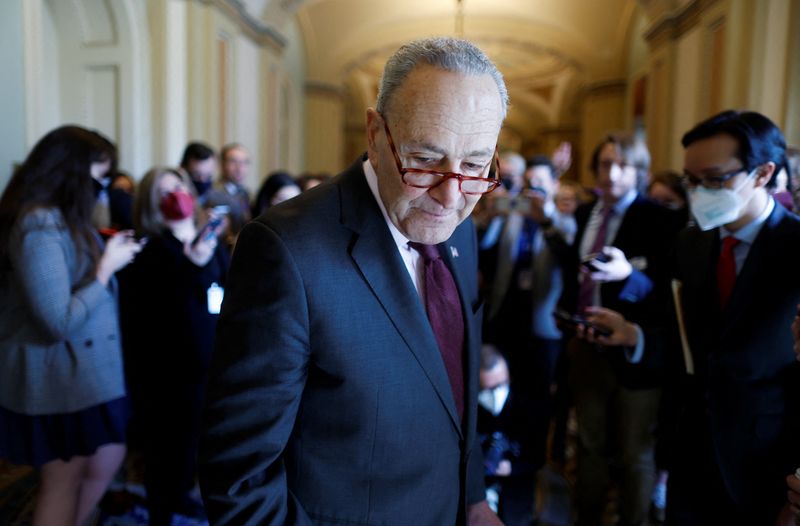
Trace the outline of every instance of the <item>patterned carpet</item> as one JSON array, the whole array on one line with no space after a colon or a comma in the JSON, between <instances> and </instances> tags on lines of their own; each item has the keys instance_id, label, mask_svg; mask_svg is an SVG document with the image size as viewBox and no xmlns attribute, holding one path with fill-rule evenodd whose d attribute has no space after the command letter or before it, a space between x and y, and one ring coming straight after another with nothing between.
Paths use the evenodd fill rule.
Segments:
<instances>
[{"instance_id":1,"label":"patterned carpet","mask_svg":"<svg viewBox=\"0 0 800 526\"><path fill-rule=\"evenodd\" d=\"M89 521L87 526L148 526L148 515L145 503L145 492L141 480L141 458L131 454L99 505L95 514ZM38 482L37 473L31 467L12 465L0 459L0 526L30 526L32 519ZM192 518L176 515L173 519L172 526L208 526L208 520Z\"/></svg>"}]
</instances>

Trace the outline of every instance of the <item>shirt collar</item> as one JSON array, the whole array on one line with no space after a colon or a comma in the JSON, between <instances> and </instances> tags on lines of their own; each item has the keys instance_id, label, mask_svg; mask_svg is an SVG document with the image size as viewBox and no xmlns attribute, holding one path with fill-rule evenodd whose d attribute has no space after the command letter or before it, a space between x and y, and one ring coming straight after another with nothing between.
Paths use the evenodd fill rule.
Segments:
<instances>
[{"instance_id":1,"label":"shirt collar","mask_svg":"<svg viewBox=\"0 0 800 526\"><path fill-rule=\"evenodd\" d=\"M389 217L379 193L377 175L369 159L366 159L362 165L365 176L369 187L389 228L391 234L395 242L400 249L411 250L408 245L409 239L403 235L393 223Z\"/></svg>"},{"instance_id":2,"label":"shirt collar","mask_svg":"<svg viewBox=\"0 0 800 526\"><path fill-rule=\"evenodd\" d=\"M631 205L637 197L638 193L634 188L628 192L620 199L613 205L614 211L617 216L622 216L627 210Z\"/></svg>"},{"instance_id":3,"label":"shirt collar","mask_svg":"<svg viewBox=\"0 0 800 526\"><path fill-rule=\"evenodd\" d=\"M622 217L637 197L638 193L635 189L632 189L623 196L615 203L611 207L613 210L616 217ZM601 197L597 202L597 210L603 210L605 207L605 203Z\"/></svg>"},{"instance_id":4,"label":"shirt collar","mask_svg":"<svg viewBox=\"0 0 800 526\"><path fill-rule=\"evenodd\" d=\"M734 233L727 230L724 226L720 228L720 240L729 236L733 236L740 241L750 244L754 242L765 222L775 208L775 200L770 196L764 210L752 221Z\"/></svg>"}]
</instances>

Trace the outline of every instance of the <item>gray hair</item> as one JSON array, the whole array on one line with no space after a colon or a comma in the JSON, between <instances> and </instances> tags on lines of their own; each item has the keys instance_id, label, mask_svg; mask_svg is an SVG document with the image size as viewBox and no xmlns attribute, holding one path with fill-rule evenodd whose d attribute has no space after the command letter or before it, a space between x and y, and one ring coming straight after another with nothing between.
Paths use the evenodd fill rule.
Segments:
<instances>
[{"instance_id":1,"label":"gray hair","mask_svg":"<svg viewBox=\"0 0 800 526\"><path fill-rule=\"evenodd\" d=\"M501 99L503 120L506 116L508 104L508 93L502 75L492 61L476 46L469 41L448 37L434 37L413 41L400 47L386 63L380 84L376 107L377 111L383 115L388 108L391 97L415 67L423 63L448 71L468 75L490 75L496 83Z\"/></svg>"},{"instance_id":2,"label":"gray hair","mask_svg":"<svg viewBox=\"0 0 800 526\"><path fill-rule=\"evenodd\" d=\"M523 176L526 170L526 161L519 153L512 151L506 151L500 155L501 165L504 171L520 177Z\"/></svg>"}]
</instances>

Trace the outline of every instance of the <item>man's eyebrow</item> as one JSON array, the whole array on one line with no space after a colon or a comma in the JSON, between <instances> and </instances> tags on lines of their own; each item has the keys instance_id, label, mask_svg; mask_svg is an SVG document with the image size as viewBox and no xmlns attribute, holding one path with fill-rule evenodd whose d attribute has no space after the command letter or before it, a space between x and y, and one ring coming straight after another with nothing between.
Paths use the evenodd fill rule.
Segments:
<instances>
[{"instance_id":1,"label":"man's eyebrow","mask_svg":"<svg viewBox=\"0 0 800 526\"><path fill-rule=\"evenodd\" d=\"M411 141L400 148L403 153L407 153L419 150L433 152L443 156L447 156L448 152L442 148L434 144L426 142L415 142ZM464 155L465 158L472 157L479 157L490 156L494 154L494 149L489 148L478 150L474 150Z\"/></svg>"}]
</instances>

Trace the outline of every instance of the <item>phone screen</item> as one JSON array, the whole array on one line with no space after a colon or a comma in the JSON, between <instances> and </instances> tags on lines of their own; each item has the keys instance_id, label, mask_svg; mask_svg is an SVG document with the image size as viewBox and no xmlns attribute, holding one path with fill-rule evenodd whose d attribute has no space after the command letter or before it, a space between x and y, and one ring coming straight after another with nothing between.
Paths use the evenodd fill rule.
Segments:
<instances>
[{"instance_id":1,"label":"phone screen","mask_svg":"<svg viewBox=\"0 0 800 526\"><path fill-rule=\"evenodd\" d=\"M577 315L572 315L562 310L556 310L553 314L562 326L572 330L576 330L581 325L585 327L594 329L595 335L606 336L611 335L611 331L603 327L591 323L584 317Z\"/></svg>"}]
</instances>

